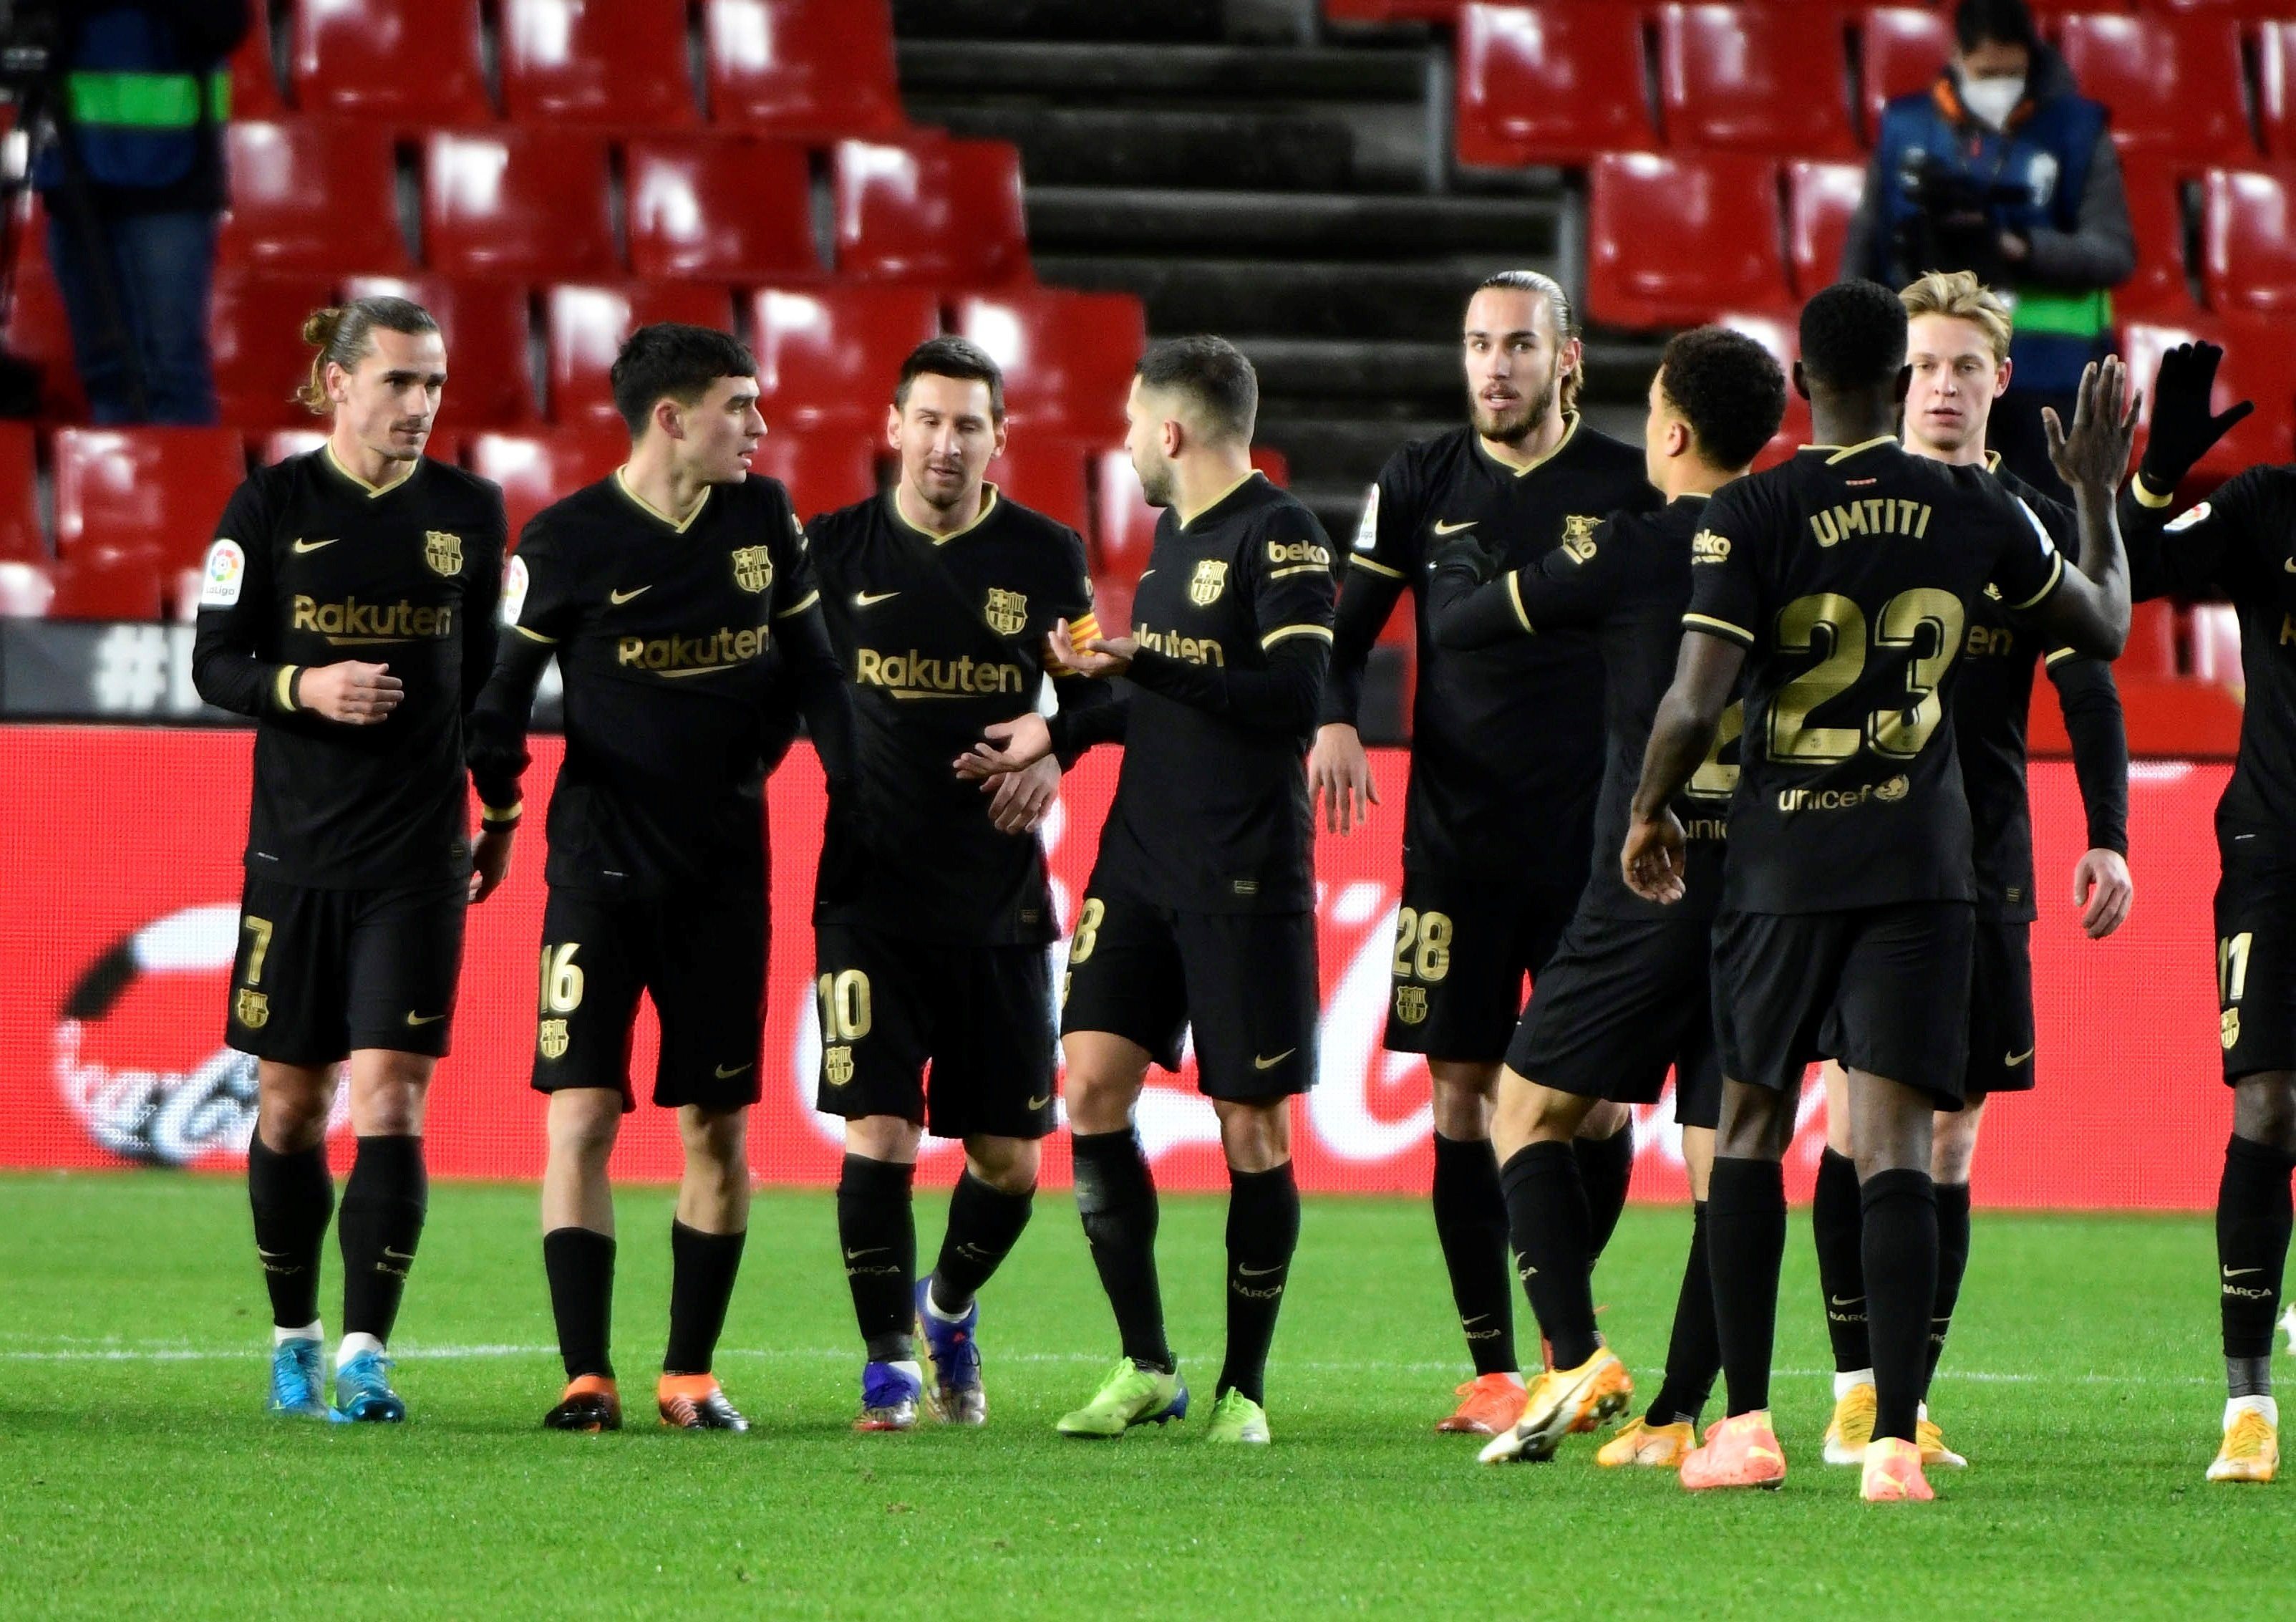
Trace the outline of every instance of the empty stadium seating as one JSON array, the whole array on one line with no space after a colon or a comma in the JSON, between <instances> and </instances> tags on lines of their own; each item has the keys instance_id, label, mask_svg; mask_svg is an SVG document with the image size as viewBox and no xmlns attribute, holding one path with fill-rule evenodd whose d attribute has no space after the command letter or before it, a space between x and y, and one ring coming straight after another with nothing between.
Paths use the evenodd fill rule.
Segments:
<instances>
[{"instance_id":1,"label":"empty stadium seating","mask_svg":"<svg viewBox=\"0 0 2296 1622\"><path fill-rule=\"evenodd\" d=\"M433 134L426 143L422 224L430 267L451 274L570 279L611 276L620 270L611 217L604 142L581 132L554 129L503 129Z\"/></svg>"},{"instance_id":2,"label":"empty stadium seating","mask_svg":"<svg viewBox=\"0 0 2296 1622\"><path fill-rule=\"evenodd\" d=\"M892 133L904 124L896 83L889 7L845 0L703 0L701 20L708 97L712 120L725 126L782 135Z\"/></svg>"},{"instance_id":3,"label":"empty stadium seating","mask_svg":"<svg viewBox=\"0 0 2296 1622\"><path fill-rule=\"evenodd\" d=\"M1775 154L1846 155L1857 150L1849 118L1848 68L1839 31L1821 12L1816 19L1791 5L1669 4L1659 8L1659 101L1668 144L1674 148L1722 149Z\"/></svg>"},{"instance_id":4,"label":"empty stadium seating","mask_svg":"<svg viewBox=\"0 0 2296 1622\"><path fill-rule=\"evenodd\" d=\"M1636 10L1603 0L1557 0L1538 6L1472 4L1460 13L1456 58L1456 152L1464 164L1492 166L1543 163L1583 163L1597 151L1645 149L1658 144L1643 89L1642 22Z\"/></svg>"},{"instance_id":5,"label":"empty stadium seating","mask_svg":"<svg viewBox=\"0 0 2296 1622\"><path fill-rule=\"evenodd\" d=\"M1784 166L1788 270L1793 294L1805 300L1839 278L1849 225L1865 189L1865 167L1859 163L1798 160Z\"/></svg>"},{"instance_id":6,"label":"empty stadium seating","mask_svg":"<svg viewBox=\"0 0 2296 1622\"><path fill-rule=\"evenodd\" d=\"M2194 161L2240 161L2254 153L2244 111L2239 24L2228 14L2196 12L2180 16L2151 12L2142 16L2079 13L2056 23L2057 45L2082 91L2109 107L2113 136L2123 153L2142 152Z\"/></svg>"},{"instance_id":7,"label":"empty stadium seating","mask_svg":"<svg viewBox=\"0 0 2296 1622\"><path fill-rule=\"evenodd\" d=\"M627 457L628 436L617 426L558 426L544 433L480 433L470 439L464 461L472 472L502 485L512 545L529 520L543 508L611 473Z\"/></svg>"},{"instance_id":8,"label":"empty stadium seating","mask_svg":"<svg viewBox=\"0 0 2296 1622\"><path fill-rule=\"evenodd\" d=\"M826 424L858 422L873 429L882 425L899 366L916 344L939 332L938 296L927 289L894 286L832 286L799 291L772 289L758 292L749 302L750 330L760 373L764 410L774 427L806 430Z\"/></svg>"},{"instance_id":9,"label":"empty stadium seating","mask_svg":"<svg viewBox=\"0 0 2296 1622\"><path fill-rule=\"evenodd\" d=\"M242 425L268 424L300 419L304 414L292 397L308 375L308 353L299 343L300 325L308 313L332 302L333 288L324 276L226 270L216 278L209 325L210 342L217 395L223 422Z\"/></svg>"},{"instance_id":10,"label":"empty stadium seating","mask_svg":"<svg viewBox=\"0 0 2296 1622\"><path fill-rule=\"evenodd\" d=\"M1948 8L1908 5L1883 5L1866 12L1859 24L1863 133L1870 143L1875 136L1883 108L1890 100L1929 90L1955 51L1951 13Z\"/></svg>"},{"instance_id":11,"label":"empty stadium seating","mask_svg":"<svg viewBox=\"0 0 2296 1622\"><path fill-rule=\"evenodd\" d=\"M704 278L722 280L805 280L823 273L813 235L808 153L795 144L708 137L631 140L627 151L630 268L641 278Z\"/></svg>"},{"instance_id":12,"label":"empty stadium seating","mask_svg":"<svg viewBox=\"0 0 2296 1622\"><path fill-rule=\"evenodd\" d=\"M504 103L515 122L631 129L656 129L692 125L697 119L688 65L684 0L502 0L501 48Z\"/></svg>"},{"instance_id":13,"label":"empty stadium seating","mask_svg":"<svg viewBox=\"0 0 2296 1622\"><path fill-rule=\"evenodd\" d=\"M2115 311L2120 317L2176 320L2190 317L2195 309L2185 269L2183 180L2172 161L2138 154L2124 163L2124 186L2137 255L2136 269L2129 281L2113 291Z\"/></svg>"},{"instance_id":14,"label":"empty stadium seating","mask_svg":"<svg viewBox=\"0 0 2296 1622\"><path fill-rule=\"evenodd\" d=\"M274 122L234 121L226 132L232 205L223 222L218 246L218 263L266 270L401 273L412 268L398 223L393 149L388 134L364 124L303 119Z\"/></svg>"},{"instance_id":15,"label":"empty stadium seating","mask_svg":"<svg viewBox=\"0 0 2296 1622\"><path fill-rule=\"evenodd\" d=\"M1733 312L1714 317L1715 324L1746 334L1768 350L1788 378L1785 409L1782 423L1753 465L1759 469L1775 466L1812 440L1808 403L1792 388L1791 370L1798 353L1798 332L1794 317L1788 313Z\"/></svg>"},{"instance_id":16,"label":"empty stadium seating","mask_svg":"<svg viewBox=\"0 0 2296 1622\"><path fill-rule=\"evenodd\" d=\"M281 94L268 29L252 26L230 59L231 112L235 119L270 119L284 115L289 110Z\"/></svg>"},{"instance_id":17,"label":"empty stadium seating","mask_svg":"<svg viewBox=\"0 0 2296 1622\"><path fill-rule=\"evenodd\" d=\"M438 321L447 350L448 383L439 408L442 420L459 428L510 426L532 422L537 416L529 356L529 303L526 287L516 283L430 276L409 278L352 277L343 286L346 299L378 295L406 297L425 307Z\"/></svg>"},{"instance_id":18,"label":"empty stadium seating","mask_svg":"<svg viewBox=\"0 0 2296 1622\"><path fill-rule=\"evenodd\" d=\"M2286 315L2296 310L2296 167L2236 170L2210 169L2204 177L2202 196L2202 277L2209 308L2222 314L2245 310Z\"/></svg>"},{"instance_id":19,"label":"empty stadium seating","mask_svg":"<svg viewBox=\"0 0 2296 1622\"><path fill-rule=\"evenodd\" d=\"M667 320L731 329L731 302L724 287L692 283L658 283L620 286L560 285L546 289L542 299L550 415L555 422L619 424L609 387L609 371L622 342L637 326Z\"/></svg>"},{"instance_id":20,"label":"empty stadium seating","mask_svg":"<svg viewBox=\"0 0 2296 1622\"><path fill-rule=\"evenodd\" d=\"M55 596L53 565L29 561L0 561L0 618L45 618L49 613Z\"/></svg>"},{"instance_id":21,"label":"empty stadium seating","mask_svg":"<svg viewBox=\"0 0 2296 1622\"><path fill-rule=\"evenodd\" d=\"M45 561L47 550L39 513L33 427L29 424L0 422L0 562L33 563Z\"/></svg>"},{"instance_id":22,"label":"empty stadium seating","mask_svg":"<svg viewBox=\"0 0 2296 1622\"><path fill-rule=\"evenodd\" d=\"M61 292L46 264L32 262L29 257L19 267L4 332L0 333L9 352L41 366L40 411L47 420L69 422L85 420L88 406L78 378Z\"/></svg>"},{"instance_id":23,"label":"empty stadium seating","mask_svg":"<svg viewBox=\"0 0 2296 1622\"><path fill-rule=\"evenodd\" d=\"M922 133L896 143L849 140L837 144L833 161L837 270L840 275L875 279L927 282L955 288L993 285L1027 279L1028 258L1018 155L1003 142L947 139Z\"/></svg>"},{"instance_id":24,"label":"empty stadium seating","mask_svg":"<svg viewBox=\"0 0 2296 1622\"><path fill-rule=\"evenodd\" d=\"M1765 309L1779 302L1784 286L1776 175L1770 161L1739 153L1677 154L1603 154L1592 166L1589 186L1587 317L1603 324L1630 327L1697 325L1722 309ZM1663 255L1646 251L1654 241L1669 245Z\"/></svg>"},{"instance_id":25,"label":"empty stadium seating","mask_svg":"<svg viewBox=\"0 0 2296 1622\"><path fill-rule=\"evenodd\" d=\"M1115 589L1123 590L1122 613L1111 613L1105 605L1099 614L1105 627L1128 624L1130 589L1146 565L1160 512L1146 503L1128 452L1118 449L1103 452L1093 459L1094 513L1094 572L1096 581L1102 582L1104 595Z\"/></svg>"},{"instance_id":26,"label":"empty stadium seating","mask_svg":"<svg viewBox=\"0 0 2296 1622\"><path fill-rule=\"evenodd\" d=\"M2259 124L2266 152L2273 159L2284 161L2296 158L2296 21L2267 21L2256 31L2259 82Z\"/></svg>"},{"instance_id":27,"label":"empty stadium seating","mask_svg":"<svg viewBox=\"0 0 2296 1622\"><path fill-rule=\"evenodd\" d=\"M50 440L58 555L70 561L86 547L145 548L166 568L194 564L203 554L217 520L246 473L245 447L238 430L224 428L59 429Z\"/></svg>"},{"instance_id":28,"label":"empty stadium seating","mask_svg":"<svg viewBox=\"0 0 2296 1622\"><path fill-rule=\"evenodd\" d=\"M1140 301L1130 294L1030 289L1011 293L975 295L958 302L954 330L980 344L1004 372L1007 408L1017 427L1032 432L1055 425L1074 428L1103 440L1120 436L1131 374L1146 345L1145 318Z\"/></svg>"},{"instance_id":29,"label":"empty stadium seating","mask_svg":"<svg viewBox=\"0 0 2296 1622\"><path fill-rule=\"evenodd\" d=\"M780 480L790 490L801 521L865 498L877 490L872 440L859 430L832 428L808 434L769 432L752 463L754 472Z\"/></svg>"},{"instance_id":30,"label":"empty stadium seating","mask_svg":"<svg viewBox=\"0 0 2296 1622\"><path fill-rule=\"evenodd\" d=\"M1005 453L990 464L987 476L1013 500L1048 515L1084 535L1090 533L1091 506L1087 492L1087 444L1067 436L1020 432L1009 438Z\"/></svg>"},{"instance_id":31,"label":"empty stadium seating","mask_svg":"<svg viewBox=\"0 0 2296 1622\"><path fill-rule=\"evenodd\" d=\"M46 617L60 619L110 620L155 620L162 617L166 605L168 577L180 565L167 566L156 547L97 540L44 570L53 592L46 607Z\"/></svg>"},{"instance_id":32,"label":"empty stadium seating","mask_svg":"<svg viewBox=\"0 0 2296 1622\"><path fill-rule=\"evenodd\" d=\"M2195 680L2229 687L2242 686L2244 679L2241 663L2241 634L2236 612L2229 603L2204 603L2194 605L2189 614L2190 674Z\"/></svg>"},{"instance_id":33,"label":"empty stadium seating","mask_svg":"<svg viewBox=\"0 0 2296 1622\"><path fill-rule=\"evenodd\" d=\"M480 0L401 0L381 6L366 0L298 0L292 10L291 59L293 84L301 111L378 121L412 130L428 126L482 122L493 117L481 51Z\"/></svg>"}]
</instances>

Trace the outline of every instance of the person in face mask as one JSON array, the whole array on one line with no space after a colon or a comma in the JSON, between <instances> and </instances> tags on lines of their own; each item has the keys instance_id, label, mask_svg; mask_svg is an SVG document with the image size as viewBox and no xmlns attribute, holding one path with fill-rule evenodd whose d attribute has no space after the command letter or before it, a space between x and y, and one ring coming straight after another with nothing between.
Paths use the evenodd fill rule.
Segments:
<instances>
[{"instance_id":1,"label":"person in face mask","mask_svg":"<svg viewBox=\"0 0 2296 1622\"><path fill-rule=\"evenodd\" d=\"M1848 232L1841 275L1901 286L1931 271L1970 270L2014 304L2013 385L1995 407L1988 439L2011 471L2052 497L2066 498L2047 457L2039 413L2053 406L2066 421L2083 368L2112 349L2112 289L2132 276L2136 251L2122 177L2103 106L2080 95L2062 58L2039 39L2024 0L1960 0L1955 18L1956 52L1928 90L1891 100L1882 113L1864 193Z\"/></svg>"}]
</instances>

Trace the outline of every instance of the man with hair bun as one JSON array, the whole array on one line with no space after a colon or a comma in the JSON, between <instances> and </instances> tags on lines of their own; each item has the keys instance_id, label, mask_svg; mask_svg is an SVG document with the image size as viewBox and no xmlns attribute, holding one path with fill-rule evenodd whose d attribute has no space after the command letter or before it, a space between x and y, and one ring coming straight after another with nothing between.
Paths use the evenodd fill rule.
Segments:
<instances>
[{"instance_id":1,"label":"man with hair bun","mask_svg":"<svg viewBox=\"0 0 2296 1622\"><path fill-rule=\"evenodd\" d=\"M426 1086L448 1046L467 905L488 896L506 872L516 808L488 811L475 846L469 836L465 723L493 663L506 519L496 485L423 455L448 374L438 324L415 303L373 297L311 315L302 331L315 352L301 402L332 422L325 445L253 473L229 500L205 559L193 658L194 683L208 703L255 719L257 732L247 873L225 1037L257 1058L260 1104L248 1172L256 1244L275 1319L269 1412L324 1420L394 1421L405 1418L386 1349L424 1220L428 1195L422 1142ZM340 1210L345 1312L332 1405L325 1394L317 1297L320 1251L334 1200L324 1137L345 1059L357 1150Z\"/></svg>"}]
</instances>

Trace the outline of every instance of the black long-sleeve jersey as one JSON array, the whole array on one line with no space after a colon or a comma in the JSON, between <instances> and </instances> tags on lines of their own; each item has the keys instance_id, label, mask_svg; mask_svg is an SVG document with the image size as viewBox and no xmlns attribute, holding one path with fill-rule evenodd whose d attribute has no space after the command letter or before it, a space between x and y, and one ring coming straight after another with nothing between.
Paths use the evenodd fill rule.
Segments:
<instances>
[{"instance_id":1,"label":"black long-sleeve jersey","mask_svg":"<svg viewBox=\"0 0 2296 1622\"><path fill-rule=\"evenodd\" d=\"M468 873L469 803L464 764L465 720L494 662L506 521L499 488L451 465L422 457L398 482L380 488L349 473L325 447L253 473L228 502L206 558L193 657L194 684L209 704L258 719L247 860L250 871L287 883L327 889L397 888ZM351 727L299 708L296 685L305 669L348 661L381 663L405 684L400 705L380 723Z\"/></svg>"},{"instance_id":2,"label":"black long-sleeve jersey","mask_svg":"<svg viewBox=\"0 0 2296 1622\"><path fill-rule=\"evenodd\" d=\"M1990 922L2030 922L2037 918L2031 814L2027 778L2027 729L2037 658L2058 689L2087 817L2088 846L2127 852L2128 754L2121 706L2108 663L2045 644L2027 622L2007 612L1997 589L1990 588L1970 606L1962 670L1954 695L1956 739L1972 827L1972 852L1979 918ZM2000 467L1996 457L1987 461L1997 480L2036 514L2062 556L2078 556L2078 522L2074 512Z\"/></svg>"},{"instance_id":3,"label":"black long-sleeve jersey","mask_svg":"<svg viewBox=\"0 0 2296 1622\"><path fill-rule=\"evenodd\" d=\"M1403 447L1382 470L1362 517L1338 606L1332 673L1322 704L1321 720L1355 722L1368 654L1402 593L1413 591L1419 648L1403 852L1406 870L1472 877L1480 883L1576 884L1587 869L1595 795L1604 761L1603 663L1592 632L1575 629L1473 649L1440 648L1427 619L1428 562L1449 537L1471 531L1503 569L1526 568L1564 542L1586 539L1607 515L1656 510L1662 498L1647 483L1642 451L1583 426L1574 416L1560 447L1524 470L1497 461L1469 426Z\"/></svg>"},{"instance_id":4,"label":"black long-sleeve jersey","mask_svg":"<svg viewBox=\"0 0 2296 1622\"><path fill-rule=\"evenodd\" d=\"M1303 764L1329 663L1335 592L1331 545L1308 508L1255 473L1184 526L1169 507L1162 514L1133 604L1137 649L1118 704L1059 713L1051 723L1055 747L1067 755L1092 743L1121 737L1127 746L1117 792L1103 827L1094 882L1156 905L1200 913L1298 912L1313 908L1312 825Z\"/></svg>"},{"instance_id":5,"label":"black long-sleeve jersey","mask_svg":"<svg viewBox=\"0 0 2296 1622\"><path fill-rule=\"evenodd\" d=\"M516 803L536 685L554 655L562 671L566 754L549 807L546 879L553 885L651 897L761 875L765 858L762 777L791 729L785 710L794 692L837 794L850 777L850 717L801 529L783 485L763 475L709 488L684 520L672 519L636 497L617 472L546 508L527 524L507 572L503 653L473 716L472 776L488 807Z\"/></svg>"},{"instance_id":6,"label":"black long-sleeve jersey","mask_svg":"<svg viewBox=\"0 0 2296 1622\"><path fill-rule=\"evenodd\" d=\"M2216 811L2218 839L2258 840L2282 852L2296 852L2296 465L2254 466L2223 484L2206 500L2171 518L2172 496L2159 496L2133 477L2120 508L2137 599L2173 594L2221 597L2232 601L2240 624L2245 701L2235 769Z\"/></svg>"},{"instance_id":7,"label":"black long-sleeve jersey","mask_svg":"<svg viewBox=\"0 0 2296 1622\"><path fill-rule=\"evenodd\" d=\"M1594 826L1594 849L1582 908L1614 918L1712 917L1718 905L1728 831L1727 811L1738 774L1739 705L1728 707L1712 755L1672 803L1685 833L1685 896L1671 907L1642 899L1625 885L1619 861L1653 719L1672 679L1692 583L1692 544L1708 498L1694 494L1677 498L1655 514L1622 513L1527 565L1480 584L1479 563L1463 548L1437 558L1423 597L1437 644L1448 651L1490 646L1569 630L1592 630L1603 657L1607 748Z\"/></svg>"},{"instance_id":8,"label":"black long-sleeve jersey","mask_svg":"<svg viewBox=\"0 0 2296 1622\"><path fill-rule=\"evenodd\" d=\"M1046 633L1065 619L1074 638L1098 636L1085 545L1074 531L988 489L984 511L969 526L941 538L909 523L890 492L813 519L807 526L828 629L849 684L855 720L855 784L850 802L832 805L817 876L816 921L882 927L906 938L980 944L1046 943L1058 935L1043 848L1035 836L1000 833L988 819L989 795L955 777L950 763L979 741L986 726L1037 708L1046 675ZM1063 712L1110 704L1114 697L1106 683L1070 677L1054 687Z\"/></svg>"},{"instance_id":9,"label":"black long-sleeve jersey","mask_svg":"<svg viewBox=\"0 0 2296 1622\"><path fill-rule=\"evenodd\" d=\"M1891 438L1848 448L1807 447L1783 466L1733 482L1710 500L1693 547L1693 592L1684 627L1747 647L1741 773L1733 803L1723 903L1727 910L1779 914L1838 911L1913 901L1975 901L1971 815L1955 744L1955 689L1973 605L1993 584L2013 613L2031 609L2057 589L2066 564L2036 515L1983 470L1911 457Z\"/></svg>"}]
</instances>

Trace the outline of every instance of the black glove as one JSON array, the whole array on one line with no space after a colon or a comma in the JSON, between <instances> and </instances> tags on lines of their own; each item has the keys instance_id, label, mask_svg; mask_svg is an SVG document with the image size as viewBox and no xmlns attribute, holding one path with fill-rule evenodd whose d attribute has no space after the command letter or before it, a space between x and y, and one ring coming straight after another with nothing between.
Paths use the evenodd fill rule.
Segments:
<instances>
[{"instance_id":1,"label":"black glove","mask_svg":"<svg viewBox=\"0 0 2296 1622\"><path fill-rule=\"evenodd\" d=\"M2243 400L2220 415L2210 414L2212 390L2223 350L2220 345L2202 342L2176 345L2162 356L2153 385L2150 432L2138 470L2147 487L2156 495L2166 496L2229 431L2254 410L2252 402Z\"/></svg>"},{"instance_id":2,"label":"black glove","mask_svg":"<svg viewBox=\"0 0 2296 1622\"><path fill-rule=\"evenodd\" d=\"M1502 572L1499 557L1486 548L1479 538L1480 525L1472 525L1447 537L1439 537L1428 562L1431 571L1438 572L1453 567L1463 568L1472 574L1478 585L1486 584Z\"/></svg>"}]
</instances>

